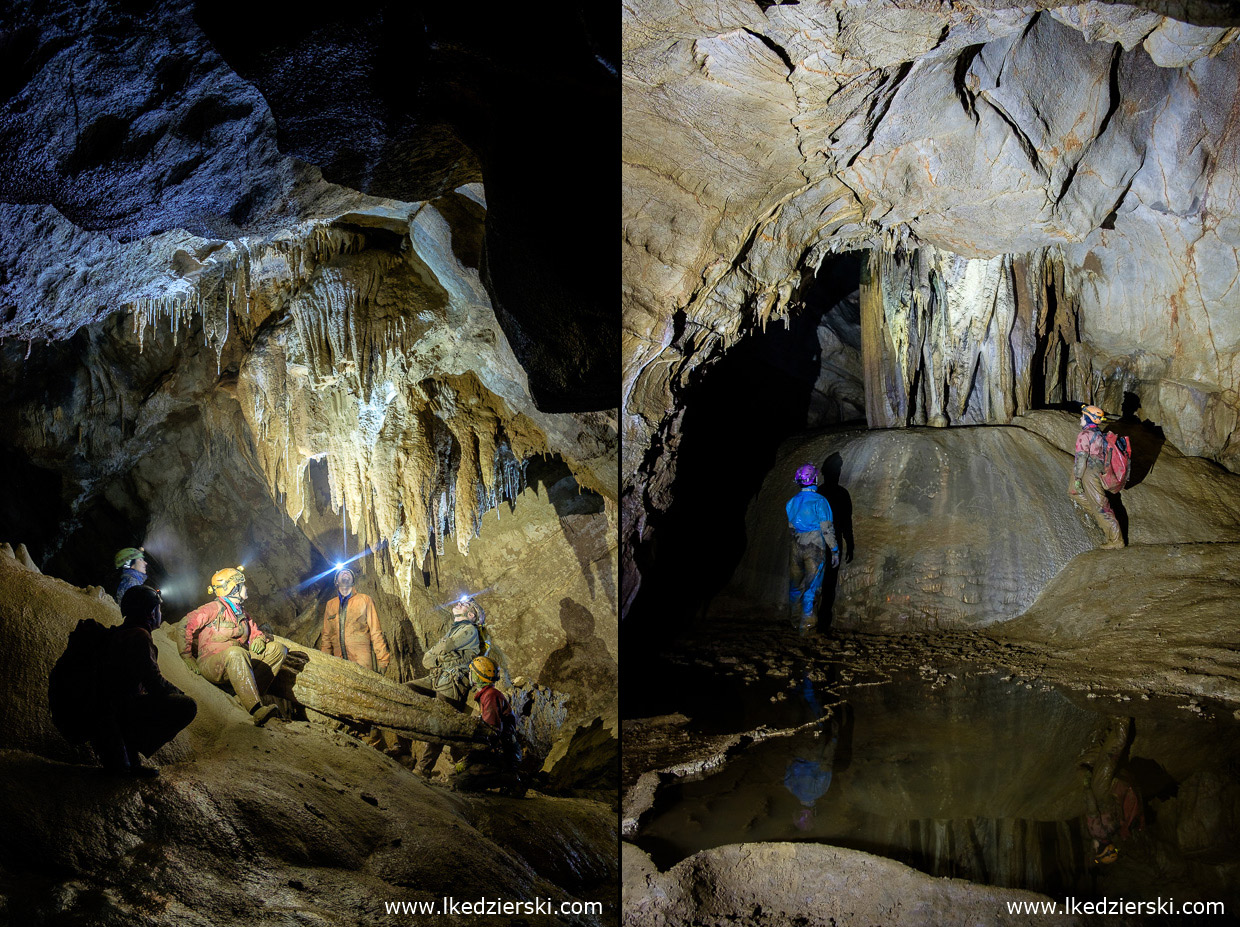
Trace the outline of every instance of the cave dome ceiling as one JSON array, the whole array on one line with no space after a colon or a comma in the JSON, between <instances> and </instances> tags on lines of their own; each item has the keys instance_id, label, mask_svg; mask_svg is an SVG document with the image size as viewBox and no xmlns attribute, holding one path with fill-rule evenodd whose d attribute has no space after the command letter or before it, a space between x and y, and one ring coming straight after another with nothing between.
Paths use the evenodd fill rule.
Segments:
<instances>
[{"instance_id":1,"label":"cave dome ceiling","mask_svg":"<svg viewBox=\"0 0 1240 927\"><path fill-rule=\"evenodd\" d=\"M768 323L796 312L816 272L832 254L859 250L936 268L922 284L943 280L952 341L940 353L976 364L978 352L960 351L970 319L993 318L995 293L1033 293L1032 328L1066 338L1060 358L1072 371L1047 394L987 403L982 421L1004 422L1026 402L1116 401L1130 391L1179 448L1235 468L1240 459L1231 438L1240 404L1240 200L1237 120L1240 18L1228 4L836 2L681 4L648 0L625 5L623 183L625 544L641 544L649 535L649 517L668 506L685 391L720 354ZM878 326L897 353L911 343L901 332L925 307L915 285ZM1000 359L1018 384L1029 358L1018 351ZM997 260L1013 270L970 270L966 264ZM910 402L906 421L872 420L870 425L917 424ZM975 406L962 399L963 421L978 421Z\"/></svg>"}]
</instances>

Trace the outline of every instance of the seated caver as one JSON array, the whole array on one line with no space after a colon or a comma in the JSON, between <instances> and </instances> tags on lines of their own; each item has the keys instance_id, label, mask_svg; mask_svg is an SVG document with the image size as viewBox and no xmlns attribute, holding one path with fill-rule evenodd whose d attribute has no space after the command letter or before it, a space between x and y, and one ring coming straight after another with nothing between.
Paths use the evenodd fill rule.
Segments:
<instances>
[{"instance_id":1,"label":"seated caver","mask_svg":"<svg viewBox=\"0 0 1240 927\"><path fill-rule=\"evenodd\" d=\"M97 658L95 698L90 710L89 740L104 769L116 775L153 776L159 774L157 769L142 765L141 757L152 755L192 722L197 712L196 703L162 677L158 666L156 650L150 634L162 624L161 600L158 592L144 585L130 587L121 600L123 625L111 629L102 637Z\"/></svg>"},{"instance_id":2,"label":"seated caver","mask_svg":"<svg viewBox=\"0 0 1240 927\"><path fill-rule=\"evenodd\" d=\"M526 787L518 770L521 754L516 735L516 720L509 701L495 686L499 676L498 666L487 657L479 656L471 662L469 670L471 684L476 690L475 696L482 718L492 730L486 746L470 749L466 756L456 764L451 783L454 789L461 791L479 791L497 788L507 795L519 797L525 793Z\"/></svg>"},{"instance_id":3,"label":"seated caver","mask_svg":"<svg viewBox=\"0 0 1240 927\"><path fill-rule=\"evenodd\" d=\"M224 568L214 574L208 591L216 596L215 601L204 604L188 615L182 656L189 668L219 687L227 680L231 684L239 702L251 715L256 725L263 725L278 709L273 705L262 705L262 695L275 679L287 655L287 649L262 631L241 605L248 596L243 568Z\"/></svg>"},{"instance_id":4,"label":"seated caver","mask_svg":"<svg viewBox=\"0 0 1240 927\"><path fill-rule=\"evenodd\" d=\"M466 711L465 701L470 691L469 670L470 661L482 653L484 645L479 629L486 622L485 613L471 598L464 597L452 606L453 622L439 642L423 655L423 666L430 670L430 675L406 683L410 688L443 701L459 712ZM429 778L443 749L442 744L426 744L414 771ZM450 754L455 762L461 755L460 748L453 748Z\"/></svg>"}]
</instances>

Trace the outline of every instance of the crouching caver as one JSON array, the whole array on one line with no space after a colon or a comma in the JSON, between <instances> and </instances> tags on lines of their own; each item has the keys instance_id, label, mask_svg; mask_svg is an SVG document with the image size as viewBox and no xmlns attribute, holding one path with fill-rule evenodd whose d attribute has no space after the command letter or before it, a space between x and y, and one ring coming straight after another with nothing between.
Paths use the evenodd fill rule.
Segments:
<instances>
[{"instance_id":1,"label":"crouching caver","mask_svg":"<svg viewBox=\"0 0 1240 927\"><path fill-rule=\"evenodd\" d=\"M472 660L483 653L484 645L479 628L486 623L485 613L473 600L466 597L455 603L452 610L453 622L439 642L423 655L423 664L431 673L406 684L414 690L443 701L460 713L466 710L466 700L470 691L469 667ZM429 779L443 748L443 744L424 744L424 751L414 771ZM455 762L460 756L460 748L453 748L450 754Z\"/></svg>"},{"instance_id":2,"label":"crouching caver","mask_svg":"<svg viewBox=\"0 0 1240 927\"><path fill-rule=\"evenodd\" d=\"M263 725L277 710L275 705L262 705L262 695L275 679L287 655L287 649L260 630L241 605L247 597L246 580L241 567L223 569L213 575L208 591L217 598L188 614L182 656L189 668L217 686L226 680L231 684L239 702L251 715L256 725Z\"/></svg>"},{"instance_id":3,"label":"crouching caver","mask_svg":"<svg viewBox=\"0 0 1240 927\"><path fill-rule=\"evenodd\" d=\"M110 629L99 649L94 711L88 737L105 770L117 775L152 776L159 774L157 769L141 765L141 756L150 756L171 740L194 719L197 709L195 702L164 679L158 667L156 651L150 634L162 624L161 600L158 591L144 585L130 587L122 598L121 606L124 623L118 628Z\"/></svg>"},{"instance_id":4,"label":"crouching caver","mask_svg":"<svg viewBox=\"0 0 1240 927\"><path fill-rule=\"evenodd\" d=\"M524 795L526 787L518 771L521 755L516 736L516 722L509 700L495 687L499 674L498 667L490 658L479 656L470 663L469 672L471 685L477 689L475 697L483 719L492 730L485 748L474 748L456 765L451 784L454 789L461 791L479 791L496 788L506 795L517 797Z\"/></svg>"}]
</instances>

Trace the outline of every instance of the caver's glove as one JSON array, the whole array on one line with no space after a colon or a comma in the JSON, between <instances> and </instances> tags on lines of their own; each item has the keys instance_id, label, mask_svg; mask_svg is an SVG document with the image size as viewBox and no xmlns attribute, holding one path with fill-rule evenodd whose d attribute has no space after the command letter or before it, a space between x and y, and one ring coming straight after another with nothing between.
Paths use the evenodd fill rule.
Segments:
<instances>
[{"instance_id":1,"label":"caver's glove","mask_svg":"<svg viewBox=\"0 0 1240 927\"><path fill-rule=\"evenodd\" d=\"M832 568L838 568L840 564L840 556L838 550L831 552L831 562Z\"/></svg>"},{"instance_id":2,"label":"caver's glove","mask_svg":"<svg viewBox=\"0 0 1240 927\"><path fill-rule=\"evenodd\" d=\"M1070 495L1077 495L1083 493L1083 485L1080 479L1074 481L1072 489L1068 490Z\"/></svg>"},{"instance_id":3,"label":"caver's glove","mask_svg":"<svg viewBox=\"0 0 1240 927\"><path fill-rule=\"evenodd\" d=\"M265 637L259 636L252 641L250 645L250 649L253 654L260 656L265 652L267 644Z\"/></svg>"},{"instance_id":4,"label":"caver's glove","mask_svg":"<svg viewBox=\"0 0 1240 927\"><path fill-rule=\"evenodd\" d=\"M195 659L188 655L183 655L183 660L187 668L196 675L202 675Z\"/></svg>"}]
</instances>

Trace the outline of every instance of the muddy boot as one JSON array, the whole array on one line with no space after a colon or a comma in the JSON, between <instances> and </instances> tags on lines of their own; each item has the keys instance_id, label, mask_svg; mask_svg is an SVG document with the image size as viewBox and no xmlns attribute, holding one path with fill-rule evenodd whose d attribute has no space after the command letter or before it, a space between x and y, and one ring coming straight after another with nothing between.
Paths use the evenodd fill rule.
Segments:
<instances>
[{"instance_id":1,"label":"muddy boot","mask_svg":"<svg viewBox=\"0 0 1240 927\"><path fill-rule=\"evenodd\" d=\"M255 726L262 726L274 715L278 712L278 707L274 705L259 705L250 713Z\"/></svg>"},{"instance_id":2,"label":"muddy boot","mask_svg":"<svg viewBox=\"0 0 1240 927\"><path fill-rule=\"evenodd\" d=\"M261 726L279 710L275 705L263 705L254 676L245 652L238 648L233 648L229 651L226 665L227 675L241 705L251 716L256 726Z\"/></svg>"}]
</instances>

